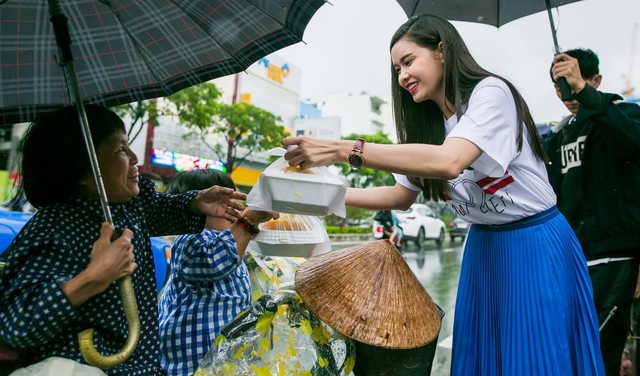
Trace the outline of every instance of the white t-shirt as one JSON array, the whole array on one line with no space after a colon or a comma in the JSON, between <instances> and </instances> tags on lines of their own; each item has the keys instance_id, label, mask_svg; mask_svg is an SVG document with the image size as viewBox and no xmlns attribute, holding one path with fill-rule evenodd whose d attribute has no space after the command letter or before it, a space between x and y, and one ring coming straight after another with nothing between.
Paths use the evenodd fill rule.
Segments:
<instances>
[{"instance_id":1,"label":"white t-shirt","mask_svg":"<svg viewBox=\"0 0 640 376\"><path fill-rule=\"evenodd\" d=\"M445 122L447 138L463 138L477 145L484 153L455 179L447 181L445 200L457 216L471 223L486 224L504 224L539 213L555 205L556 197L549 183L544 163L535 157L529 139L526 127L524 129L522 151L517 151L517 113L514 99L507 85L500 79L490 77L483 80L474 88L469 101L467 110L458 121L456 114ZM414 191L420 191L420 188L410 183L405 175L394 174L398 183Z\"/></svg>"}]
</instances>

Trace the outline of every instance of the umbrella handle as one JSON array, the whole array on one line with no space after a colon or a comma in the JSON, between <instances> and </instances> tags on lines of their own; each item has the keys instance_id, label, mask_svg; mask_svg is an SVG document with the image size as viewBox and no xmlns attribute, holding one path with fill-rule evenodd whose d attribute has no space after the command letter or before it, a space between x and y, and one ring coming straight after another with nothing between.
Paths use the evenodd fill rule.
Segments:
<instances>
[{"instance_id":1,"label":"umbrella handle","mask_svg":"<svg viewBox=\"0 0 640 376\"><path fill-rule=\"evenodd\" d=\"M128 325L129 334L126 342L119 352L113 355L107 356L100 354L94 346L93 337L93 329L88 329L83 331L78 334L78 339L81 352L86 362L91 365L103 369L107 369L118 365L128 360L135 350L139 340L140 334L140 323L135 295L132 282L130 276L117 281L119 291Z\"/></svg>"},{"instance_id":2,"label":"umbrella handle","mask_svg":"<svg viewBox=\"0 0 640 376\"><path fill-rule=\"evenodd\" d=\"M570 100L573 98L573 94L570 86L567 81L565 77L561 77L557 79L557 83L559 87L561 96L561 100L564 101Z\"/></svg>"}]
</instances>

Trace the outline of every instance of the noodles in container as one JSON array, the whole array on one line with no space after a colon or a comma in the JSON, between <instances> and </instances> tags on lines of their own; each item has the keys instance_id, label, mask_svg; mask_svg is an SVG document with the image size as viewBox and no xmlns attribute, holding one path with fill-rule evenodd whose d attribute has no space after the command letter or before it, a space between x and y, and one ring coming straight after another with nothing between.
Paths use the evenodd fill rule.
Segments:
<instances>
[{"instance_id":1,"label":"noodles in container","mask_svg":"<svg viewBox=\"0 0 640 376\"><path fill-rule=\"evenodd\" d=\"M266 168L248 195L246 203L248 207L254 210L262 210L313 216L326 216L332 214L345 218L346 214L345 201L346 185L340 177L330 171L328 167L315 167L303 170L298 167L289 166L288 161L281 157ZM275 153L284 153L284 149L279 148Z\"/></svg>"},{"instance_id":2,"label":"noodles in container","mask_svg":"<svg viewBox=\"0 0 640 376\"><path fill-rule=\"evenodd\" d=\"M331 243L325 228L321 220L317 217L282 213L279 219L268 221L259 225L260 232L252 241L249 246L251 250L260 254L268 256L299 257L303 257L307 258L320 255L331 251Z\"/></svg>"}]
</instances>

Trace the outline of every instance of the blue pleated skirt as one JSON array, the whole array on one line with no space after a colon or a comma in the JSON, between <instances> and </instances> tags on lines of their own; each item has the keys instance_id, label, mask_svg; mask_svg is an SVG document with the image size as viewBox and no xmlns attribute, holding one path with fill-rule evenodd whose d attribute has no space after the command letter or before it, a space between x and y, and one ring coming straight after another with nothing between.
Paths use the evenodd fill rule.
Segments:
<instances>
[{"instance_id":1,"label":"blue pleated skirt","mask_svg":"<svg viewBox=\"0 0 640 376\"><path fill-rule=\"evenodd\" d=\"M598 321L593 301L591 284L585 260L580 245L566 219L555 207L531 217L504 225L473 225L468 235L461 270L454 321L451 375L485 375L489 376L512 375L576 375L585 376L605 374L599 344Z\"/></svg>"}]
</instances>

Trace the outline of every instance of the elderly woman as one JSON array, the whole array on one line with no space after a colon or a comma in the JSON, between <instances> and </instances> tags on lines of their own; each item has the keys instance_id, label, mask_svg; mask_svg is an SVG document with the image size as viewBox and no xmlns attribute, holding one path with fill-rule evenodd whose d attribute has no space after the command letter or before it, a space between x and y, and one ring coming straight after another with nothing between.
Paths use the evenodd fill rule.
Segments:
<instances>
[{"instance_id":1,"label":"elderly woman","mask_svg":"<svg viewBox=\"0 0 640 376\"><path fill-rule=\"evenodd\" d=\"M21 349L27 363L33 363L53 356L84 362L78 346L77 333L88 328L95 328L94 342L98 351L106 355L118 353L128 335L128 328L115 280L128 275L132 278L139 311L141 330L139 343L131 359L105 372L115 375L147 375L164 374L159 366L157 302L153 259L149 237L156 236L201 232L207 215L234 220L242 207L235 199L245 199L246 195L225 187L217 187L175 195L157 193L152 182L139 176L137 168L138 159L129 146L123 122L116 114L105 108L89 105L86 110L115 228L122 233L112 242L114 230L104 221L97 188L90 166L75 108L70 107L54 112L31 125L24 138L22 148L23 189L28 200L39 210L15 239L5 268L0 276L0 336L13 347Z\"/></svg>"}]
</instances>

